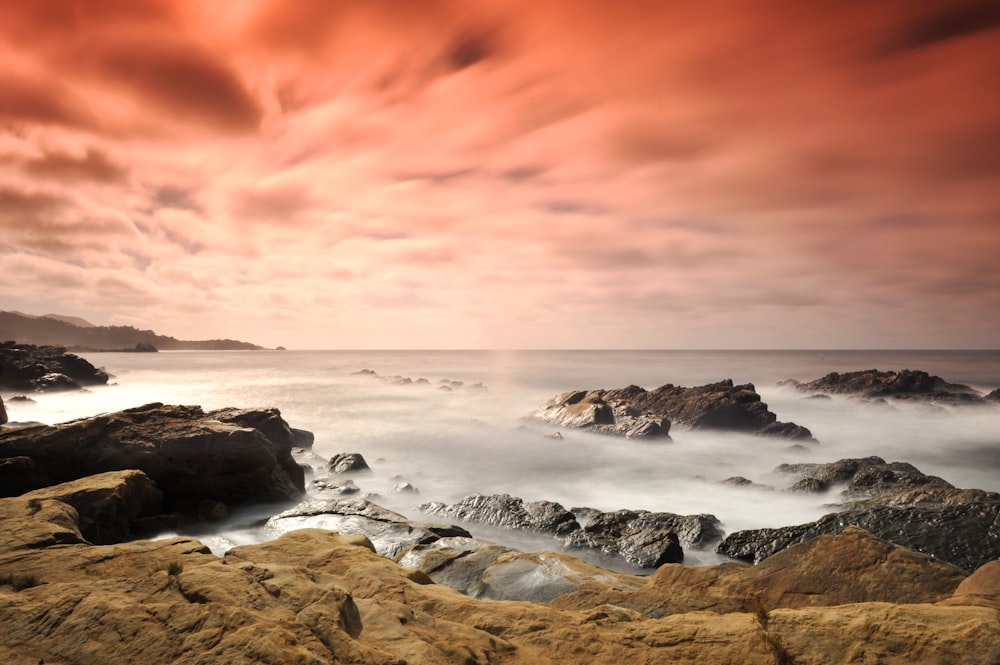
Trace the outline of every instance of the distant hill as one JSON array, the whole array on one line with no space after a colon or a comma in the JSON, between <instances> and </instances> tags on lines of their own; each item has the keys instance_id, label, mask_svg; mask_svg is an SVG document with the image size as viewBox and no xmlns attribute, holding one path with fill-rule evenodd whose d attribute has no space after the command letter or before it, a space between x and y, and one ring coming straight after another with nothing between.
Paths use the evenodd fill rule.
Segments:
<instances>
[{"instance_id":1,"label":"distant hill","mask_svg":"<svg viewBox=\"0 0 1000 665\"><path fill-rule=\"evenodd\" d=\"M11 340L30 344L62 346L75 351L132 350L139 344L150 345L159 350L261 350L265 348L251 343L227 339L188 341L157 334L150 330L142 330L129 326L96 326L80 318L56 315L32 316L18 312L0 311L0 341Z\"/></svg>"}]
</instances>

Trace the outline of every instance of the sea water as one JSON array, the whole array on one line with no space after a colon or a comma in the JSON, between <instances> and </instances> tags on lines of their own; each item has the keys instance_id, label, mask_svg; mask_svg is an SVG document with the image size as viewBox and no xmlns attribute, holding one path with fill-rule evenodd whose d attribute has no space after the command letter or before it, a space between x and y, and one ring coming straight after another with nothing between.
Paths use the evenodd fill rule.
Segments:
<instances>
[{"instance_id":1,"label":"sea water","mask_svg":"<svg viewBox=\"0 0 1000 665\"><path fill-rule=\"evenodd\" d=\"M154 402L202 405L206 410L224 407L278 407L291 426L315 432L314 452L327 458L339 452L361 452L374 472L356 480L364 494L378 494L377 503L419 520L418 504L429 501L453 502L470 493L507 493L528 500L552 500L565 506L613 510L625 508L718 516L726 531L806 523L828 513L838 494L805 495L779 491L791 482L773 472L782 463L835 461L842 458L878 455L889 461L906 461L959 487L1000 491L1000 404L995 408L929 406L907 402L878 405L838 396L828 400L809 399L793 389L776 385L783 379L813 380L832 371L921 369L986 392L1000 386L1000 352L754 351L263 351L255 352L187 352L82 354L114 375L110 385L83 392L33 395L34 403L5 401L11 420L55 423ZM574 389L616 388L634 384L650 389L666 384L695 386L728 378L737 383L753 383L779 420L807 426L819 441L800 451L787 440L720 432L673 430L669 440L628 440L563 429L560 438L549 438L558 428L524 418L554 395ZM238 522L239 515L210 542L215 550L265 537L263 532ZM720 482L739 475L765 487L734 487ZM393 487L404 480L417 487L420 494L394 494ZM713 557L694 553L687 560L711 562ZM368 369L393 381L356 373Z\"/></svg>"}]
</instances>

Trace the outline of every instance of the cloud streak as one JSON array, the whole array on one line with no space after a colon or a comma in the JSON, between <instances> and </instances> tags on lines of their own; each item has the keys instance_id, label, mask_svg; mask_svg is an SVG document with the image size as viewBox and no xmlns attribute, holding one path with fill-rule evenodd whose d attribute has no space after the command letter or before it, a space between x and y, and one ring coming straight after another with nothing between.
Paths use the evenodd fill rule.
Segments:
<instances>
[{"instance_id":1,"label":"cloud streak","mask_svg":"<svg viewBox=\"0 0 1000 665\"><path fill-rule=\"evenodd\" d=\"M525 0L333 3L238 2L41 1L7 4L0 12L0 153L0 265L13 279L0 284L0 302L36 303L39 314L73 305L96 322L127 322L182 337L251 337L263 344L297 347L663 347L874 346L979 347L991 345L1000 317L995 256L1000 256L998 162L1000 17L990 3L965 0L941 8L908 3L766 2L577 2L530 3Z\"/></svg>"}]
</instances>

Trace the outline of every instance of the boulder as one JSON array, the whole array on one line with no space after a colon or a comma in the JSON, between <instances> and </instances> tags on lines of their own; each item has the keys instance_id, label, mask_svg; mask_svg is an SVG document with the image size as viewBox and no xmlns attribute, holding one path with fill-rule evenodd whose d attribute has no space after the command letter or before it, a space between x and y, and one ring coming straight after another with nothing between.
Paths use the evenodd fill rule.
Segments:
<instances>
[{"instance_id":1,"label":"boulder","mask_svg":"<svg viewBox=\"0 0 1000 665\"><path fill-rule=\"evenodd\" d=\"M905 369L901 371L882 371L875 369L843 373L833 372L819 379L804 383L795 382L794 387L803 392L825 394L846 394L874 400L888 398L903 400L916 400L954 404L983 404L984 400L977 391L966 385L950 383L938 376L931 375L924 371L916 371Z\"/></svg>"},{"instance_id":2,"label":"boulder","mask_svg":"<svg viewBox=\"0 0 1000 665\"><path fill-rule=\"evenodd\" d=\"M606 554L619 556L640 567L653 567L668 563L677 563L683 559L682 547L701 550L710 547L722 539L724 533L717 518L708 514L686 516L663 512L621 510L613 512L601 512L590 515L584 527L570 534L564 542L571 547L596 549Z\"/></svg>"},{"instance_id":3,"label":"boulder","mask_svg":"<svg viewBox=\"0 0 1000 665\"><path fill-rule=\"evenodd\" d=\"M678 387L668 384L651 391L633 385L622 389L575 391L556 396L531 414L533 418L565 427L582 428L601 433L635 437L666 436L671 426L686 429L721 429L794 439L813 440L809 430L793 423L781 423L761 400L752 384L734 385L731 379L693 388Z\"/></svg>"},{"instance_id":4,"label":"boulder","mask_svg":"<svg viewBox=\"0 0 1000 665\"><path fill-rule=\"evenodd\" d=\"M813 522L787 527L739 531L727 536L717 548L717 552L735 559L757 563L786 548L824 534L838 533L849 525L858 526L892 543L929 555L967 571L974 570L991 560L1000 558L1000 531L995 527L1000 521L1000 494L962 491L933 485L933 492L920 488L848 505L842 512L831 513ZM952 501L941 497L953 494Z\"/></svg>"},{"instance_id":5,"label":"boulder","mask_svg":"<svg viewBox=\"0 0 1000 665\"><path fill-rule=\"evenodd\" d=\"M565 536L581 528L572 514L557 503L546 501L526 502L519 498L505 494L491 495L472 494L449 506L436 502L426 503L418 507L421 512L449 519L455 519L507 529L549 534L556 536Z\"/></svg>"},{"instance_id":6,"label":"boulder","mask_svg":"<svg viewBox=\"0 0 1000 665\"><path fill-rule=\"evenodd\" d=\"M202 500L211 499L232 505L251 502L296 500L304 491L303 471L291 457L291 436L276 410L226 410L206 414L196 406L165 406L159 403L52 426L37 426L0 432L0 460L15 460L15 464L0 465L0 496L9 496L104 472L131 469L142 470L164 493L164 506L167 511L194 510ZM275 439L253 425L263 426Z\"/></svg>"},{"instance_id":7,"label":"boulder","mask_svg":"<svg viewBox=\"0 0 1000 665\"><path fill-rule=\"evenodd\" d=\"M359 453L338 453L332 457L329 463L329 472L337 474L368 472L372 471L363 456Z\"/></svg>"},{"instance_id":8,"label":"boulder","mask_svg":"<svg viewBox=\"0 0 1000 665\"><path fill-rule=\"evenodd\" d=\"M275 536L302 528L322 528L344 534L364 536L371 542L376 552L390 558L395 558L405 549L414 545L429 543L444 537L461 536L470 537L469 532L459 527L412 522L405 517L361 498L344 499L319 499L306 501L269 519L264 528Z\"/></svg>"},{"instance_id":9,"label":"boulder","mask_svg":"<svg viewBox=\"0 0 1000 665\"><path fill-rule=\"evenodd\" d=\"M78 390L82 387L92 385L105 385L110 377L103 369L96 368L89 362L75 354L67 353L65 348L49 346L37 346L9 341L0 343L0 387L11 390L42 391L67 390Z\"/></svg>"},{"instance_id":10,"label":"boulder","mask_svg":"<svg viewBox=\"0 0 1000 665\"><path fill-rule=\"evenodd\" d=\"M774 470L778 473L795 476L799 479L791 488L796 491L825 491L831 486L844 486L842 493L845 497L872 497L892 494L930 484L938 485L947 488L954 487L941 478L924 474L911 464L903 462L888 463L881 457L871 456L866 458L856 458L842 459L832 463L811 463L781 464Z\"/></svg>"},{"instance_id":11,"label":"boulder","mask_svg":"<svg viewBox=\"0 0 1000 665\"><path fill-rule=\"evenodd\" d=\"M952 597L943 600L938 604L951 606L962 605L973 605L993 608L1000 611L1000 559L985 563L959 584Z\"/></svg>"},{"instance_id":12,"label":"boulder","mask_svg":"<svg viewBox=\"0 0 1000 665\"><path fill-rule=\"evenodd\" d=\"M0 425L6 424L9 421L8 416L3 403L2 397L0 397Z\"/></svg>"},{"instance_id":13,"label":"boulder","mask_svg":"<svg viewBox=\"0 0 1000 665\"><path fill-rule=\"evenodd\" d=\"M162 509L163 495L153 482L143 472L136 470L124 470L104 473L24 493L20 498L35 502L45 499L54 499L70 505L77 511L79 528L82 535L88 541L95 544L109 544L123 541L130 537L132 525L139 518L158 515Z\"/></svg>"}]
</instances>

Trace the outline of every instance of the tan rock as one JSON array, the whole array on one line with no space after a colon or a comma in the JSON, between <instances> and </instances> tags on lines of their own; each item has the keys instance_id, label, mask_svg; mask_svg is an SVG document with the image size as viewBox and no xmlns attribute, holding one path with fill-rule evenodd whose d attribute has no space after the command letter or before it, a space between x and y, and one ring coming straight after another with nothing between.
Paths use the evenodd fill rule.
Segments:
<instances>
[{"instance_id":1,"label":"tan rock","mask_svg":"<svg viewBox=\"0 0 1000 665\"><path fill-rule=\"evenodd\" d=\"M136 470L124 470L95 475L26 493L21 498L31 500L56 499L72 506L78 512L80 531L87 540L96 544L105 544L122 541L129 536L131 523L140 516L157 514L162 507L163 497L159 489L143 472Z\"/></svg>"},{"instance_id":2,"label":"tan rock","mask_svg":"<svg viewBox=\"0 0 1000 665\"><path fill-rule=\"evenodd\" d=\"M982 566L960 584L951 598L941 601L939 605L974 605L1000 609L1000 560L995 560Z\"/></svg>"}]
</instances>

